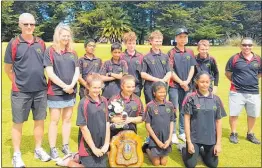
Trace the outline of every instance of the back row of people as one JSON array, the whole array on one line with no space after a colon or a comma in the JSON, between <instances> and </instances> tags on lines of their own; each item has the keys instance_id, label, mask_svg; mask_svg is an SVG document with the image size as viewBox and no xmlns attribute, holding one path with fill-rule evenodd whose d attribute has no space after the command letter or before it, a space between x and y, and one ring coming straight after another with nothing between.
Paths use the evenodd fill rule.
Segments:
<instances>
[{"instance_id":1,"label":"back row of people","mask_svg":"<svg viewBox=\"0 0 262 168\"><path fill-rule=\"evenodd\" d=\"M136 95L140 96L143 85L146 104L153 100L152 86L154 82L163 82L169 85L169 97L174 107L174 111L179 110L179 138L185 141L188 139L185 135L184 126L184 115L182 108L182 104L187 94L194 89L192 85L192 79L196 72L207 71L210 76L211 81L214 81L213 94L217 91L219 75L215 59L208 54L209 42L204 40L199 42L198 48L199 54L195 57L191 49L184 48L188 40L188 32L185 28L181 28L176 31L176 39L177 45L167 53L169 55L164 54L160 49L163 39L162 33L158 31L152 32L149 38L152 47L149 53L144 56L135 50L136 41L136 37L134 33L130 32L124 35L124 42L127 47L126 51L122 54L122 46L118 43L114 43L111 47L112 59L102 64L101 59L94 56L95 42L90 39L85 43L86 55L79 59L72 46L72 32L68 26L60 24L55 29L53 45L46 49L44 42L39 38L33 36L35 25L35 19L31 14L25 13L19 16L19 26L23 33L10 41L7 47L5 57L5 70L9 78L12 82L12 93L11 100L13 121L12 134L14 153L12 161L14 166L19 165L24 165L21 155L20 148L23 122L27 121L30 109L32 109L34 122L34 134L36 143L35 150L35 157L43 161L49 161L50 156L41 148L44 129L44 121L46 117L46 107L49 106L50 116L50 120L48 137L49 141L51 159L56 160L58 157L58 151L56 147L57 127L60 118L62 115L62 132L63 142L62 151L65 155L70 153L69 146L69 140L71 128L71 118L73 111L73 107L76 101L76 94L77 90L76 83L80 81L80 98L84 97L88 85L85 80L88 74L96 73L100 73L105 84L102 95L108 100L115 94L120 92L120 79L126 74L132 74L135 78L135 91ZM242 40L241 53L231 58L227 66L227 77L232 81L234 92L255 95L254 101L247 101L244 94L242 99L237 102L242 106L248 104L248 129L247 139L254 143L260 143L256 138L252 132L256 117L259 116L259 103L253 103L259 101L258 94L258 77L261 73L261 59L251 52L252 46L252 40L247 38ZM233 105L231 106L230 117L232 133L230 136L230 142L237 143L236 120L241 109L240 107L236 115L232 113ZM252 88L240 80L244 76L252 81ZM175 123L172 136L172 142L177 143L176 131ZM45 67L49 81L47 85L44 73ZM243 70L244 63L248 69ZM245 59L250 60L247 62L240 61Z\"/></svg>"}]
</instances>

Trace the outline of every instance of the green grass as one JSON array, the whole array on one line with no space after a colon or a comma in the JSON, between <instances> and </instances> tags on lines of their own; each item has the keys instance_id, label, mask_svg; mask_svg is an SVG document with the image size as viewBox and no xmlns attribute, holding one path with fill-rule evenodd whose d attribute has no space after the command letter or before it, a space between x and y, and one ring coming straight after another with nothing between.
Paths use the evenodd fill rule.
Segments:
<instances>
[{"instance_id":1,"label":"green grass","mask_svg":"<svg viewBox=\"0 0 262 168\"><path fill-rule=\"evenodd\" d=\"M229 143L228 137L230 133L229 120L228 116L223 119L222 153L220 154L219 161L219 167L261 167L261 145L256 145L245 140L246 130L247 132L246 114L243 109L238 121L238 130L240 142L236 145ZM12 118L11 113L10 97L11 83L6 75L2 66L2 166L7 167L11 167L11 160L13 152L12 146L11 135ZM239 47L210 47L210 54L216 58L220 73L220 80L218 90L218 94L222 100L228 115L228 94L230 85L229 82L224 75L224 71L225 65L230 56L240 51ZM45 163L35 159L33 153L34 148L33 127L32 115L30 113L29 121L24 123L21 149L23 160L28 167L52 167L56 165L52 161ZM70 148L75 152L77 149L77 141L78 127L75 125L77 112L76 109L79 99L77 95L77 104L75 105L74 112L72 119L72 129L70 143ZM181 156L177 150L175 145L173 145L173 150L170 154L167 166L172 167L184 167ZM100 57L104 61L110 58L110 46L108 45L98 44L96 50L96 56ZM43 148L49 151L48 138L48 134L49 112L45 124L45 131L43 143ZM258 117L254 130L258 138L261 139L261 118ZM146 135L145 127L144 124L138 124L138 134L144 139ZM84 53L83 44L75 44L76 51L80 58ZM62 140L61 137L61 121L59 127L57 143L57 147L61 149ZM144 54L149 51L150 46L143 45L145 46L137 46L137 50ZM4 54L7 43L2 43L2 65L4 64ZM143 166L147 167L148 166L152 166L146 155ZM163 46L162 51L165 53L173 47L170 46ZM254 52L258 54L261 53L261 49L258 47L254 48ZM204 166L201 162L196 166ZM196 47L191 47L196 52ZM144 103L144 97L142 94L142 100Z\"/></svg>"}]
</instances>

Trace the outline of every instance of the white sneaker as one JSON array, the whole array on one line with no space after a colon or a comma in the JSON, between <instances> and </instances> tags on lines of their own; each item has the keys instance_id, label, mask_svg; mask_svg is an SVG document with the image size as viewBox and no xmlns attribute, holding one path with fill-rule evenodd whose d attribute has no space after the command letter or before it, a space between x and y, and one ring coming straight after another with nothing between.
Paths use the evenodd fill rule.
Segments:
<instances>
[{"instance_id":1,"label":"white sneaker","mask_svg":"<svg viewBox=\"0 0 262 168\"><path fill-rule=\"evenodd\" d=\"M36 149L34 152L34 154L35 158L39 159L44 162L50 161L51 159L51 157L42 149L44 148L38 148L40 149Z\"/></svg>"},{"instance_id":2,"label":"white sneaker","mask_svg":"<svg viewBox=\"0 0 262 168\"><path fill-rule=\"evenodd\" d=\"M184 132L182 135L181 133L178 137L179 139L185 142L186 142L186 138Z\"/></svg>"},{"instance_id":3,"label":"white sneaker","mask_svg":"<svg viewBox=\"0 0 262 168\"><path fill-rule=\"evenodd\" d=\"M12 160L12 165L15 167L25 167L25 165L21 157L21 153L20 152L18 153L14 153Z\"/></svg>"},{"instance_id":4,"label":"white sneaker","mask_svg":"<svg viewBox=\"0 0 262 168\"><path fill-rule=\"evenodd\" d=\"M172 136L172 143L174 144L178 144L179 142L179 141L176 134L174 133Z\"/></svg>"}]
</instances>

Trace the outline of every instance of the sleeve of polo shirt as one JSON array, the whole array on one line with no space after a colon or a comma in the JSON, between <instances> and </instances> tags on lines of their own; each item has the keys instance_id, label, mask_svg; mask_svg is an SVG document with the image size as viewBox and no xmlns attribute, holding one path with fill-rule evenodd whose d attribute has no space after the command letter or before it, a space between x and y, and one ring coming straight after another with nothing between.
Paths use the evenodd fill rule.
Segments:
<instances>
[{"instance_id":1,"label":"sleeve of polo shirt","mask_svg":"<svg viewBox=\"0 0 262 168\"><path fill-rule=\"evenodd\" d=\"M53 66L49 53L50 48L49 48L45 50L44 57L44 67L51 66Z\"/></svg>"},{"instance_id":2,"label":"sleeve of polo shirt","mask_svg":"<svg viewBox=\"0 0 262 168\"><path fill-rule=\"evenodd\" d=\"M73 52L74 54L75 67L79 67L79 65L78 56L76 52Z\"/></svg>"},{"instance_id":3,"label":"sleeve of polo shirt","mask_svg":"<svg viewBox=\"0 0 262 168\"><path fill-rule=\"evenodd\" d=\"M79 103L78 107L77 116L76 125L79 126L87 125L87 122L85 118L84 111L84 105L85 99L86 98L82 99L81 100Z\"/></svg>"},{"instance_id":4,"label":"sleeve of polo shirt","mask_svg":"<svg viewBox=\"0 0 262 168\"><path fill-rule=\"evenodd\" d=\"M146 105L145 114L144 113L145 117L145 122L147 123L151 123L152 114L151 109L149 105Z\"/></svg>"},{"instance_id":5,"label":"sleeve of polo shirt","mask_svg":"<svg viewBox=\"0 0 262 168\"><path fill-rule=\"evenodd\" d=\"M138 114L140 117L141 115L143 120L144 120L143 115L144 117L144 110L143 105L141 99L139 99L140 105L139 106L139 110L138 108L139 112Z\"/></svg>"},{"instance_id":6,"label":"sleeve of polo shirt","mask_svg":"<svg viewBox=\"0 0 262 168\"><path fill-rule=\"evenodd\" d=\"M192 56L191 54L190 65L193 66L197 65L196 59L193 54Z\"/></svg>"},{"instance_id":7,"label":"sleeve of polo shirt","mask_svg":"<svg viewBox=\"0 0 262 168\"><path fill-rule=\"evenodd\" d=\"M125 74L128 74L128 66L126 61L124 60L122 60L121 63L121 67L123 71L122 72L123 76Z\"/></svg>"},{"instance_id":8,"label":"sleeve of polo shirt","mask_svg":"<svg viewBox=\"0 0 262 168\"><path fill-rule=\"evenodd\" d=\"M223 104L221 100L217 95L216 98L216 104L217 108L216 113L216 119L220 119L226 116L227 116L227 115L224 108Z\"/></svg>"},{"instance_id":9,"label":"sleeve of polo shirt","mask_svg":"<svg viewBox=\"0 0 262 168\"><path fill-rule=\"evenodd\" d=\"M170 72L171 70L171 69L168 56L166 54L166 62L165 66L166 68L166 72Z\"/></svg>"},{"instance_id":10,"label":"sleeve of polo shirt","mask_svg":"<svg viewBox=\"0 0 262 168\"><path fill-rule=\"evenodd\" d=\"M4 62L8 64L13 64L12 57L12 48L11 50L12 43L12 39L8 44L6 48Z\"/></svg>"},{"instance_id":11,"label":"sleeve of polo shirt","mask_svg":"<svg viewBox=\"0 0 262 168\"><path fill-rule=\"evenodd\" d=\"M99 70L100 72L102 65L103 67L102 61L99 57L99 65L98 63Z\"/></svg>"},{"instance_id":12,"label":"sleeve of polo shirt","mask_svg":"<svg viewBox=\"0 0 262 168\"><path fill-rule=\"evenodd\" d=\"M233 57L235 56L231 57L228 61L226 65L225 71L227 71L232 72L233 70L233 66L232 65L233 61Z\"/></svg>"},{"instance_id":13,"label":"sleeve of polo shirt","mask_svg":"<svg viewBox=\"0 0 262 168\"><path fill-rule=\"evenodd\" d=\"M80 72L80 74L83 74L83 62L82 58L79 58L78 60Z\"/></svg>"},{"instance_id":14,"label":"sleeve of polo shirt","mask_svg":"<svg viewBox=\"0 0 262 168\"><path fill-rule=\"evenodd\" d=\"M174 121L176 118L176 113L175 109L173 105L170 106L170 107L172 110L170 114L170 121Z\"/></svg>"},{"instance_id":15,"label":"sleeve of polo shirt","mask_svg":"<svg viewBox=\"0 0 262 168\"><path fill-rule=\"evenodd\" d=\"M147 73L147 66L146 57L143 57L142 66L142 71L140 72L144 72Z\"/></svg>"},{"instance_id":16,"label":"sleeve of polo shirt","mask_svg":"<svg viewBox=\"0 0 262 168\"><path fill-rule=\"evenodd\" d=\"M106 75L107 71L107 62L108 64L107 60L102 66L99 73L102 75Z\"/></svg>"},{"instance_id":17,"label":"sleeve of polo shirt","mask_svg":"<svg viewBox=\"0 0 262 168\"><path fill-rule=\"evenodd\" d=\"M189 96L187 96L184 100L182 104L182 111L180 111L184 114L188 114L192 115L193 114L192 105L192 98Z\"/></svg>"}]
</instances>

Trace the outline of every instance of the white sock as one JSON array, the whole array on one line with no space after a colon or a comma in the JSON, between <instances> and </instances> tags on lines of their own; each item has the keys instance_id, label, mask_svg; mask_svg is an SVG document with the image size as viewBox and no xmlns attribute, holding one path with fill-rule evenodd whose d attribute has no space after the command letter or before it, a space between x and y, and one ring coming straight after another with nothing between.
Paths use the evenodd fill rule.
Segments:
<instances>
[{"instance_id":1,"label":"white sock","mask_svg":"<svg viewBox=\"0 0 262 168\"><path fill-rule=\"evenodd\" d=\"M15 152L14 151L13 156L21 155L21 154L20 150L19 152Z\"/></svg>"}]
</instances>

